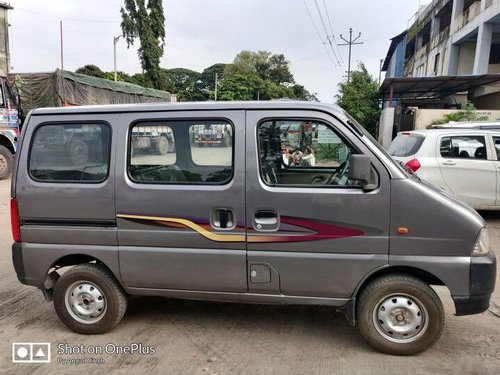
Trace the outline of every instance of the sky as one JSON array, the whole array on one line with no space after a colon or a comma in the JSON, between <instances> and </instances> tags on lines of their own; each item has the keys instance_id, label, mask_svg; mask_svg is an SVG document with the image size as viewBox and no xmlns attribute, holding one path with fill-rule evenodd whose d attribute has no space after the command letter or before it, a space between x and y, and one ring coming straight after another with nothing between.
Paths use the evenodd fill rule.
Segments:
<instances>
[{"instance_id":1,"label":"sky","mask_svg":"<svg viewBox=\"0 0 500 375\"><path fill-rule=\"evenodd\" d=\"M349 28L353 28L353 39L361 32L359 41L364 44L352 46L352 68L362 61L374 78L378 80L380 60L385 58L391 38L407 29L422 0L163 0L166 28L165 51L161 63L164 68L181 67L200 71L215 63L230 63L241 50L262 50L285 54L296 82L303 85L323 102L333 102L338 91L338 83L345 79L348 59L348 47L336 46L342 43L340 33L348 40ZM120 35L121 9L124 0L10 0L13 10L9 12L11 60L12 72L33 72L52 71L61 67L60 20L63 26L64 69L73 71L84 65L93 64L106 71L113 71L113 37ZM117 53L117 69L132 74L142 72L135 46L129 48L121 37L116 45ZM325 44L328 35L332 45ZM319 15L318 7L322 13L323 23Z\"/></svg>"}]
</instances>

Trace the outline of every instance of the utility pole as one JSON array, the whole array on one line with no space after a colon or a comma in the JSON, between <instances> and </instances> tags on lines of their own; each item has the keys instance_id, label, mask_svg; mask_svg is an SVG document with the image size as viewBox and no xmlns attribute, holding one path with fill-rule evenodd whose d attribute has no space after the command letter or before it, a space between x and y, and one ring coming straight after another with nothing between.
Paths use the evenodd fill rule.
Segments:
<instances>
[{"instance_id":1,"label":"utility pole","mask_svg":"<svg viewBox=\"0 0 500 375\"><path fill-rule=\"evenodd\" d=\"M63 24L61 19L60 24L60 50L61 70L61 88L62 106L65 106L65 102L64 81L64 56L63 35Z\"/></svg>"},{"instance_id":2,"label":"utility pole","mask_svg":"<svg viewBox=\"0 0 500 375\"><path fill-rule=\"evenodd\" d=\"M347 76L347 80L348 84L350 82L351 64L351 53L352 45L359 45L364 43L362 42L356 42L361 36L361 31L359 34L353 41L352 36L352 28L350 28L349 31L349 40L346 40L340 33L340 38L346 42L347 43L341 44L338 45L341 46L347 46L349 47L348 66Z\"/></svg>"},{"instance_id":3,"label":"utility pole","mask_svg":"<svg viewBox=\"0 0 500 375\"><path fill-rule=\"evenodd\" d=\"M214 93L215 101L217 101L217 97L218 85L218 73L215 73L215 89Z\"/></svg>"},{"instance_id":4,"label":"utility pole","mask_svg":"<svg viewBox=\"0 0 500 375\"><path fill-rule=\"evenodd\" d=\"M117 70L116 53L116 45L120 37L122 37L122 35L117 35L119 36L113 37L114 56L114 80L116 83L117 79Z\"/></svg>"}]
</instances>

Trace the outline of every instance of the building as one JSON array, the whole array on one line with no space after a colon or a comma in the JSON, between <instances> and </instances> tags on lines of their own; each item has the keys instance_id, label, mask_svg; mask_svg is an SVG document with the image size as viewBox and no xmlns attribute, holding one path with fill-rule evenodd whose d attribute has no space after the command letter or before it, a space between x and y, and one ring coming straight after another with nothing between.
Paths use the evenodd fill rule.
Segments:
<instances>
[{"instance_id":1,"label":"building","mask_svg":"<svg viewBox=\"0 0 500 375\"><path fill-rule=\"evenodd\" d=\"M427 109L441 110L434 112L441 117L443 110L459 110L462 104L469 100L479 109L487 111L500 110L500 0L433 0L430 4L421 7L409 29L392 39L382 70L386 72L386 78L382 84L381 91L385 100L384 107L391 110L382 115L380 133L385 133L387 137L397 131L425 127L427 124L416 124L415 115L418 110ZM388 128L382 129L382 122L394 129L389 132Z\"/></svg>"},{"instance_id":2,"label":"building","mask_svg":"<svg viewBox=\"0 0 500 375\"><path fill-rule=\"evenodd\" d=\"M10 69L10 61L9 38L9 32L8 11L13 9L10 5L0 2L0 76L5 76L9 73Z\"/></svg>"}]
</instances>

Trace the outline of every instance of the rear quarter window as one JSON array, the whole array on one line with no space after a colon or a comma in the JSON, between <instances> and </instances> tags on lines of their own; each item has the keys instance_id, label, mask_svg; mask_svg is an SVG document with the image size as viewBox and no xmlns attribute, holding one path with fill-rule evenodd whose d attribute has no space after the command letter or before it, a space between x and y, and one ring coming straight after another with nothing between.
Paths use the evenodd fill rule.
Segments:
<instances>
[{"instance_id":1,"label":"rear quarter window","mask_svg":"<svg viewBox=\"0 0 500 375\"><path fill-rule=\"evenodd\" d=\"M390 146L388 150L389 155L399 157L404 157L408 156L413 155L418 152L425 138L426 137L414 135L408 135L398 135L393 141Z\"/></svg>"},{"instance_id":2,"label":"rear quarter window","mask_svg":"<svg viewBox=\"0 0 500 375\"><path fill-rule=\"evenodd\" d=\"M104 181L108 177L109 168L111 133L109 125L102 123L52 123L40 125L36 128L31 143L29 157L29 173L32 179L42 182L98 183Z\"/></svg>"}]
</instances>

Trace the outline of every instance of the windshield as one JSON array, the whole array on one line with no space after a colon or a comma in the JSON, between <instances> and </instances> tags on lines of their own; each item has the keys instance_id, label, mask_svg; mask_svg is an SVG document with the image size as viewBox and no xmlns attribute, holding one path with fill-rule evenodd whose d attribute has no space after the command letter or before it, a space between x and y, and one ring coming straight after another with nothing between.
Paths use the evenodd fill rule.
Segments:
<instances>
[{"instance_id":1,"label":"windshield","mask_svg":"<svg viewBox=\"0 0 500 375\"><path fill-rule=\"evenodd\" d=\"M409 176L408 175L407 171L389 155L385 149L381 146L379 142L375 140L371 134L363 127L351 116L346 112L345 113L349 120L351 124L355 126L358 130L362 132L369 142L378 149L381 153L385 155L388 162L390 163L402 172L405 176Z\"/></svg>"},{"instance_id":2,"label":"windshield","mask_svg":"<svg viewBox=\"0 0 500 375\"><path fill-rule=\"evenodd\" d=\"M408 134L399 134L393 141L387 151L389 155L399 157L404 157L416 154L416 153L420 148L424 140L424 137L419 135L406 133Z\"/></svg>"}]
</instances>

